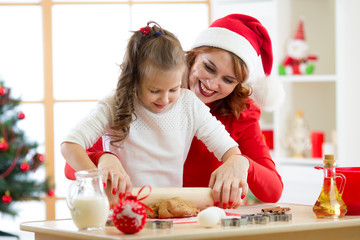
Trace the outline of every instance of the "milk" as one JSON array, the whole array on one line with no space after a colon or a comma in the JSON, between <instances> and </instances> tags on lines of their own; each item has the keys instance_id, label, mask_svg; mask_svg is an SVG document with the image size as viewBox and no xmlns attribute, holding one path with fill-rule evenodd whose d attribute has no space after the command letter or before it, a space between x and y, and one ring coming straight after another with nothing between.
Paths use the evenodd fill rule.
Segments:
<instances>
[{"instance_id":1,"label":"milk","mask_svg":"<svg viewBox=\"0 0 360 240\"><path fill-rule=\"evenodd\" d=\"M76 226L80 229L95 229L99 228L104 227L106 222L109 215L109 206L108 199L104 197L98 196L91 197L79 197L74 199L73 204L73 208L71 211L72 219Z\"/></svg>"}]
</instances>

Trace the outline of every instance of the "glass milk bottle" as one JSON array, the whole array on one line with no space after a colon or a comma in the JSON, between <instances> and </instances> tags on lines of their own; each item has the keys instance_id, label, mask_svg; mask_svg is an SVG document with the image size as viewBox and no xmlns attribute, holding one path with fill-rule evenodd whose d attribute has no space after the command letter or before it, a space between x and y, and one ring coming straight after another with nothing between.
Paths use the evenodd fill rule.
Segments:
<instances>
[{"instance_id":1,"label":"glass milk bottle","mask_svg":"<svg viewBox=\"0 0 360 240\"><path fill-rule=\"evenodd\" d=\"M76 226L81 230L96 230L101 229L104 227L109 215L109 204L108 199L104 191L102 180L102 171L97 169L93 169L91 170L87 170L79 171L75 173L76 181L69 186L67 198L67 204L69 208L71 213L72 219Z\"/></svg>"},{"instance_id":2,"label":"glass milk bottle","mask_svg":"<svg viewBox=\"0 0 360 240\"><path fill-rule=\"evenodd\" d=\"M341 197L345 185L346 179L344 175L339 173L336 173L334 165L335 165L334 155L325 155L324 164L324 169L323 167L324 175L323 186L320 195L317 200L313 207L313 211L318 218L336 218L343 217L347 211L347 207ZM341 183L338 190L336 183L336 178L341 178Z\"/></svg>"}]
</instances>

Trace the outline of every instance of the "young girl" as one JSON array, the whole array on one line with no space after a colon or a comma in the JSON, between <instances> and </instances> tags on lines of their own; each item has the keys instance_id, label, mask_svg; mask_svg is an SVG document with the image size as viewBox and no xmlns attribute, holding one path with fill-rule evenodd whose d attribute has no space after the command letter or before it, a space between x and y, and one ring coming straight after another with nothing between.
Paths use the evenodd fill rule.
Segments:
<instances>
[{"instance_id":1,"label":"young girl","mask_svg":"<svg viewBox=\"0 0 360 240\"><path fill-rule=\"evenodd\" d=\"M187 78L186 71L187 67L184 52L178 39L171 33L161 28L156 23L150 22L146 26L135 32L129 41L123 62L121 66L122 71L115 91L100 101L90 114L71 130L62 143L61 150L64 157L70 166L77 171L96 167L84 150L90 147L103 135L104 149L117 155L120 160L119 166L122 174L115 176L111 175L111 168L116 166L108 166L110 176L104 176L104 184L110 177L116 194L116 189L122 192L130 190L133 186L138 187L149 184L153 187L182 187L183 166L194 136L201 140L218 159L223 161L241 157L238 145L229 135L222 124L209 112L209 108L190 91L181 87ZM241 195L245 196L247 192L247 185L244 181L228 189L222 189L222 200L226 202L233 202ZM214 185L218 188L228 180L227 176L221 176Z\"/></svg>"}]
</instances>

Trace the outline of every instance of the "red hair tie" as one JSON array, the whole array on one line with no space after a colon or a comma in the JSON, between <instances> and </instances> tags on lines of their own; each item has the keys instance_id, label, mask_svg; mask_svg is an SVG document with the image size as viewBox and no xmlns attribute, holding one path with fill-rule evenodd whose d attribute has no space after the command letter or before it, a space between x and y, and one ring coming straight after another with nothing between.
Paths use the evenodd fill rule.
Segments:
<instances>
[{"instance_id":1,"label":"red hair tie","mask_svg":"<svg viewBox=\"0 0 360 240\"><path fill-rule=\"evenodd\" d=\"M148 35L150 33L151 27L147 26L145 27L140 28L140 30L144 35Z\"/></svg>"}]
</instances>

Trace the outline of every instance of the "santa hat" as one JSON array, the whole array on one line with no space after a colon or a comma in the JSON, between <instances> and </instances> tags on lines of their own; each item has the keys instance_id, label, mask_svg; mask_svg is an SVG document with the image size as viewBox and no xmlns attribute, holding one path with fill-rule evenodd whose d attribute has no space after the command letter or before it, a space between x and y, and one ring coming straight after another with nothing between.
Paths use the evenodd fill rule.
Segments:
<instances>
[{"instance_id":1,"label":"santa hat","mask_svg":"<svg viewBox=\"0 0 360 240\"><path fill-rule=\"evenodd\" d=\"M293 39L298 40L303 40L304 42L305 38L304 33L303 21L304 23L303 18L300 18L300 19L297 31L295 35L295 38Z\"/></svg>"},{"instance_id":2,"label":"santa hat","mask_svg":"<svg viewBox=\"0 0 360 240\"><path fill-rule=\"evenodd\" d=\"M256 19L250 16L239 14L231 14L215 21L208 28L201 32L191 48L206 46L210 46L223 49L233 53L243 60L246 64L249 71L249 76L248 83L252 84L253 90L252 99L264 110L271 111L281 104L284 97L284 91L280 80L267 78L271 73L273 61L272 46L270 37L265 27Z\"/></svg>"}]
</instances>

